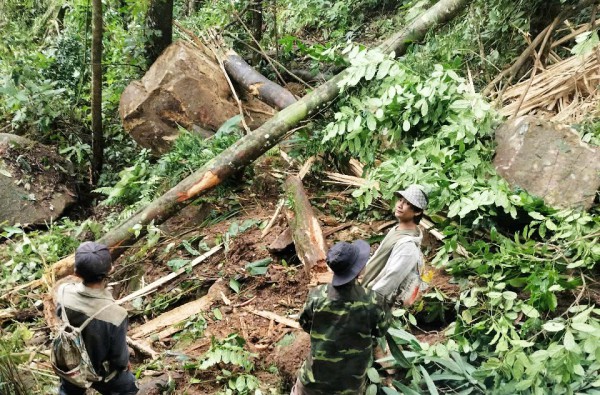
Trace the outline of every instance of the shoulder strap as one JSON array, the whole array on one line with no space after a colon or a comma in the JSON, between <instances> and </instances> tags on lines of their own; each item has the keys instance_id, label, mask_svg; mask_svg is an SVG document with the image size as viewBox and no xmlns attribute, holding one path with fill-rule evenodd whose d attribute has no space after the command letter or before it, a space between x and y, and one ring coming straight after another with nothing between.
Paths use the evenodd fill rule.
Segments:
<instances>
[{"instance_id":1,"label":"shoulder strap","mask_svg":"<svg viewBox=\"0 0 600 395\"><path fill-rule=\"evenodd\" d=\"M66 311L64 305L64 298L65 288L66 288L68 284L63 284L61 290L60 296L59 298L59 302L61 306L61 320L69 326L71 326L67 316Z\"/></svg>"},{"instance_id":2,"label":"shoulder strap","mask_svg":"<svg viewBox=\"0 0 600 395\"><path fill-rule=\"evenodd\" d=\"M97 311L85 321L83 323L79 328L80 331L84 331L82 330L98 315L109 307L110 307L117 304L113 302L106 305Z\"/></svg>"},{"instance_id":3,"label":"shoulder strap","mask_svg":"<svg viewBox=\"0 0 600 395\"><path fill-rule=\"evenodd\" d=\"M61 293L59 302L61 306L61 320L69 326L71 326L66 313L64 299L64 295L65 289L68 284L64 284L61 289ZM97 316L107 308L118 304L114 302L108 304L101 308L92 315L82 323L82 325L77 328L79 331L83 331L84 328Z\"/></svg>"}]
</instances>

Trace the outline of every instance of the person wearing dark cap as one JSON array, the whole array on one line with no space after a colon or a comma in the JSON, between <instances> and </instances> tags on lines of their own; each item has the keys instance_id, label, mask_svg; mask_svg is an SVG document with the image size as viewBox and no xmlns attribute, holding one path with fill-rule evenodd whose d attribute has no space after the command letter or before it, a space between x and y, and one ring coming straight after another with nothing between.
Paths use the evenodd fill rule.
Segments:
<instances>
[{"instance_id":1,"label":"person wearing dark cap","mask_svg":"<svg viewBox=\"0 0 600 395\"><path fill-rule=\"evenodd\" d=\"M310 291L299 320L300 324L305 331L310 334L311 344L310 353L300 370L299 376L291 393L293 395L348 395L364 394L366 387L366 373L372 362L373 349L377 338L384 335L389 325L389 319L377 298L377 294L364 288L357 283L356 278L367 262L370 251L367 241L358 240L353 243L341 242L334 245L327 253L327 263L334 274L331 283L319 286Z\"/></svg>"},{"instance_id":2,"label":"person wearing dark cap","mask_svg":"<svg viewBox=\"0 0 600 395\"><path fill-rule=\"evenodd\" d=\"M116 304L110 292L106 287L108 276L112 270L112 259L107 246L94 242L84 242L76 250L74 267L75 273L83 282L62 284L57 291L57 314L60 318L64 308L69 324L80 327L90 317L94 317L82 331L82 337L96 373L103 378L91 385L102 395L132 395L138 392L134 376L129 370L129 352L126 340L128 323L127 311ZM62 379L58 395L83 395L87 391Z\"/></svg>"},{"instance_id":3,"label":"person wearing dark cap","mask_svg":"<svg viewBox=\"0 0 600 395\"><path fill-rule=\"evenodd\" d=\"M390 306L397 300L401 301L405 306L413 303L422 287L421 274L423 267L423 261L420 249L422 238L422 233L418 227L419 223L428 204L428 196L422 188L416 185L412 185L404 190L397 191L395 194L398 198L393 211L398 223L385 237L371 259L367 263L364 276L361 281L362 285L382 295Z\"/></svg>"}]
</instances>

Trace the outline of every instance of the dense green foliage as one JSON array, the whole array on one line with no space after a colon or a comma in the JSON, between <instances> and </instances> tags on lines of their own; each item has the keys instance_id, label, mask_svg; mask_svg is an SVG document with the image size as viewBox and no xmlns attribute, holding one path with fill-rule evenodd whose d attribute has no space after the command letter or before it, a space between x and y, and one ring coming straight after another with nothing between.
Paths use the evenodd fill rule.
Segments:
<instances>
[{"instance_id":1,"label":"dense green foliage","mask_svg":"<svg viewBox=\"0 0 600 395\"><path fill-rule=\"evenodd\" d=\"M433 263L449 270L465 287L454 307L459 319L447 328L448 341L431 348L400 335L416 354L408 353L410 383L395 383L396 388L404 393L420 393L425 387L433 394L435 387L475 393L572 393L576 391L595 391L600 363L597 342L600 337L600 310L570 296L569 290L585 287L585 278L600 259L600 219L597 215L577 210L557 210L544 206L542 201L522 191L513 191L492 168L493 142L490 138L496 117L489 104L456 72L439 64L413 69L404 62L391 60L379 52L347 47L352 66L348 78L340 83L350 91L336 105L335 120L327 124L320 133L327 148L339 157L348 156L358 157L371 166L367 171L368 182L354 193L365 209L378 198L392 199L394 191L408 184L419 183L429 190L431 199L429 214L442 213L447 219L437 221L447 236ZM520 229L515 232L501 226L510 218L520 221ZM471 238L469 229L487 229L482 238ZM455 256L459 243L468 250L468 258ZM559 307L559 298L567 298L566 306ZM423 368L429 365L434 373L430 374Z\"/></svg>"},{"instance_id":2,"label":"dense green foliage","mask_svg":"<svg viewBox=\"0 0 600 395\"><path fill-rule=\"evenodd\" d=\"M358 204L346 206L344 216L382 216L374 206L393 199L393 190L417 182L429 190L431 199L428 213L446 236L432 263L452 275L462 291L454 298L435 288L410 310L395 310L398 321L390 332L403 352L391 345L392 359L404 374L379 390L387 394L453 393L536 394L600 393L600 311L587 296L595 281L596 263L600 261L600 221L597 210L557 210L521 190L512 190L492 167L494 128L501 120L490 103L477 92L525 49L524 31L535 34L552 20L551 10L576 1L475 0L459 19L431 33L400 59L346 41L359 37L372 44L416 18L433 1L358 1L296 0L263 3L264 33L261 46L311 70L330 70L346 64L351 68L339 99L314 117L311 124L296 133L293 155L302 158L317 154L341 164L353 156L366 164L366 183L352 193ZM3 261L0 288L3 294L13 287L39 278L47 266L73 251L80 239L99 236L223 151L240 137L233 118L213 138L205 140L183 130L172 151L157 159L138 149L122 129L116 110L123 87L146 70L143 55L145 1L105 2L104 74L103 112L107 142L105 169L98 192L106 197L103 204L119 211L102 223L64 221L52 224L47 231L2 227L0 257ZM63 4L53 0L0 2L0 28L4 33L0 48L0 127L54 145L79 168L79 179L86 182L90 151L89 66L90 2L75 0ZM212 340L208 353L183 365L201 380L206 371L215 372L224 393L251 394L260 389L253 358L238 335ZM204 1L200 9L186 17L186 1L176 1L175 17L187 28L226 27L226 37L240 53L250 54L250 31L242 25L250 1ZM17 370L28 334L20 329L0 338L0 392L20 394ZM445 321L444 340L432 345L419 341L409 332L422 316ZM157 313L199 286L186 284L185 289L159 296L138 310ZM600 138L597 114L590 114L590 121L578 126L585 140L597 144ZM234 222L218 240L229 247L229 241L259 221ZM207 320L198 316L183 325L193 339L203 335ZM146 244L136 257L158 243L161 232L151 224ZM257 261L247 265L249 275L264 275L270 262ZM239 213L239 204L227 212L213 212L206 225ZM178 258L165 260L172 271L186 267L190 260ZM374 368L369 373L371 395L382 382ZM592 34L571 50L578 52L598 38ZM181 246L193 256L201 253L189 244ZM232 278L229 285L237 293L242 285ZM572 20L590 20L589 10ZM22 298L17 308L32 303L29 296ZM261 61L265 75L274 73ZM212 312L217 321L222 313L217 309ZM13 306L7 299L0 307Z\"/></svg>"}]
</instances>

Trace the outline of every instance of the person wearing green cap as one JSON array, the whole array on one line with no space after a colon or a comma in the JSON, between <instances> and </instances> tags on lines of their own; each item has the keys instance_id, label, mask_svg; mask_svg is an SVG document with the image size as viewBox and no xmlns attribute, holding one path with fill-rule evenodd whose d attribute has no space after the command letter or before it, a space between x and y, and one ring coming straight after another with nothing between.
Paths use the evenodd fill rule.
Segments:
<instances>
[{"instance_id":1,"label":"person wearing green cap","mask_svg":"<svg viewBox=\"0 0 600 395\"><path fill-rule=\"evenodd\" d=\"M399 223L386 235L374 254L366 264L365 273L361 280L362 285L382 295L390 306L398 299L405 305L411 305L417 296L422 284L421 277L423 266L423 261L420 249L422 238L422 233L418 227L419 223L428 204L428 196L422 188L416 185L412 185L404 190L400 190L394 193L398 198L394 208L394 214Z\"/></svg>"},{"instance_id":2,"label":"person wearing green cap","mask_svg":"<svg viewBox=\"0 0 600 395\"><path fill-rule=\"evenodd\" d=\"M389 319L375 292L365 289L357 283L356 278L366 264L370 251L368 243L362 240L358 240L353 243L341 242L334 245L327 253L327 264L334 273L332 282L314 288L309 294L299 320L301 327L310 334L311 344L310 353L300 370L299 376L291 393L293 395L349 395L364 394L366 385L366 373L372 362L373 348L376 343L376 338L383 336L389 325Z\"/></svg>"}]
</instances>

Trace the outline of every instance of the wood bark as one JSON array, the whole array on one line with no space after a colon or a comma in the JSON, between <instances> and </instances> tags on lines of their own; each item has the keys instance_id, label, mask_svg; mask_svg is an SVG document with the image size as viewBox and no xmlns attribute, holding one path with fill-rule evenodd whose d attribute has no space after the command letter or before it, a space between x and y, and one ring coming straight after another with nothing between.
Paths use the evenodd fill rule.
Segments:
<instances>
[{"instance_id":1,"label":"wood bark","mask_svg":"<svg viewBox=\"0 0 600 395\"><path fill-rule=\"evenodd\" d=\"M339 82L344 79L349 71L345 70L291 105L280 111L268 121L252 132L244 136L218 156L187 177L174 187L103 236L99 241L115 249L134 238L132 227L138 224L146 225L153 221L158 225L182 207L182 203L211 189L252 162L273 147L301 122L335 98L340 93ZM428 21L429 27L448 20L470 2L467 0L442 0L416 20ZM413 33L417 31L424 35L427 29L411 29L406 28L401 35L395 35L383 48L394 51L397 57L406 50L405 39L410 33L413 40L418 37ZM74 254L54 264L47 274L50 280L72 273L74 260ZM451 6L452 12L444 12ZM436 16L431 14L435 12L441 13Z\"/></svg>"},{"instance_id":2,"label":"wood bark","mask_svg":"<svg viewBox=\"0 0 600 395\"><path fill-rule=\"evenodd\" d=\"M96 185L100 176L103 163L104 140L102 126L102 50L103 25L102 8L102 0L92 0L92 15L93 19L92 32L92 43L91 52L92 74L91 103L92 127L92 150L91 173L91 179L92 185Z\"/></svg>"},{"instance_id":3,"label":"wood bark","mask_svg":"<svg viewBox=\"0 0 600 395\"><path fill-rule=\"evenodd\" d=\"M326 251L325 240L319 222L315 215L299 177L295 176L290 176L285 180L284 187L288 200L292 202L292 208L286 208L285 212L291 229L297 256L303 264L306 272L312 278L313 272L322 273L327 272L328 268L326 264Z\"/></svg>"},{"instance_id":4,"label":"wood bark","mask_svg":"<svg viewBox=\"0 0 600 395\"><path fill-rule=\"evenodd\" d=\"M262 28L263 22L263 0L253 0L251 6L250 13L251 19L250 23L252 32L256 41L259 42L261 41L263 32Z\"/></svg>"},{"instance_id":5,"label":"wood bark","mask_svg":"<svg viewBox=\"0 0 600 395\"><path fill-rule=\"evenodd\" d=\"M284 88L272 81L268 79L258 72L247 63L235 52L231 50L226 53L223 62L228 75L240 84L253 95L257 97L264 102L280 110L289 106L297 101L293 94Z\"/></svg>"}]
</instances>

